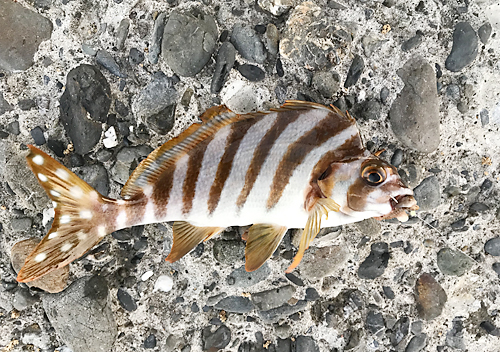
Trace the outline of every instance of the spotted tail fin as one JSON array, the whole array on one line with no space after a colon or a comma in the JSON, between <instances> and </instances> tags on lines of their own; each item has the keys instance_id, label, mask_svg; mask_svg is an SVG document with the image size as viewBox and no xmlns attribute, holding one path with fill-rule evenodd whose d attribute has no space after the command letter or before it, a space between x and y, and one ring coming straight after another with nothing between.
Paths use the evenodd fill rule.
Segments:
<instances>
[{"instance_id":1,"label":"spotted tail fin","mask_svg":"<svg viewBox=\"0 0 500 352\"><path fill-rule=\"evenodd\" d=\"M102 196L85 182L68 169L34 146L29 146L30 152L26 159L29 166L53 203L55 214L52 226L48 233L26 259L24 265L18 273L17 282L28 282L36 279L52 271L68 264L81 256L100 241L106 234L115 230L107 225L109 216L105 210L118 207L116 201Z\"/></svg>"}]
</instances>

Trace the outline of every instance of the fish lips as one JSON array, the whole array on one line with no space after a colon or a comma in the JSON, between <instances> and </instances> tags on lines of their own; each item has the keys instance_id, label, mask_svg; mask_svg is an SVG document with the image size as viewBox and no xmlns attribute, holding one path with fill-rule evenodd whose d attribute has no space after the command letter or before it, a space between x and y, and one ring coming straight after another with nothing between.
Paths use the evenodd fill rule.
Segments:
<instances>
[{"instance_id":1,"label":"fish lips","mask_svg":"<svg viewBox=\"0 0 500 352\"><path fill-rule=\"evenodd\" d=\"M417 202L413 195L409 194L403 194L395 197L391 198L390 203L392 208L391 212L385 215L380 217L376 217L377 220L385 220L395 218L402 222L408 221L408 217L407 210L411 211L418 210Z\"/></svg>"}]
</instances>

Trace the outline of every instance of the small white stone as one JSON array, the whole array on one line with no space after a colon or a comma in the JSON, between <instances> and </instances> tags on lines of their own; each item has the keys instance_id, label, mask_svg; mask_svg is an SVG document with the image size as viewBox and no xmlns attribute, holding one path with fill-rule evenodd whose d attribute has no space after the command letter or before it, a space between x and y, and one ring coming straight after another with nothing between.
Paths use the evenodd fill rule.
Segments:
<instances>
[{"instance_id":1,"label":"small white stone","mask_svg":"<svg viewBox=\"0 0 500 352\"><path fill-rule=\"evenodd\" d=\"M33 160L34 163L38 165L42 165L44 163L44 159L41 155L38 155L34 156L32 160Z\"/></svg>"},{"instance_id":2,"label":"small white stone","mask_svg":"<svg viewBox=\"0 0 500 352\"><path fill-rule=\"evenodd\" d=\"M62 252L66 252L70 250L73 246L71 243L65 243L65 244L61 246L61 250Z\"/></svg>"},{"instance_id":3,"label":"small white stone","mask_svg":"<svg viewBox=\"0 0 500 352\"><path fill-rule=\"evenodd\" d=\"M161 275L163 276L159 276L155 283L153 292L160 291L165 292L169 292L173 287L173 281L171 277L166 275Z\"/></svg>"},{"instance_id":4,"label":"small white stone","mask_svg":"<svg viewBox=\"0 0 500 352\"><path fill-rule=\"evenodd\" d=\"M52 239L57 237L58 235L58 233L56 232L52 232L54 233L50 233L48 237L48 239Z\"/></svg>"},{"instance_id":5,"label":"small white stone","mask_svg":"<svg viewBox=\"0 0 500 352\"><path fill-rule=\"evenodd\" d=\"M116 134L115 129L112 125L104 134L105 138L103 140L103 144L105 147L106 148L112 148L118 145L117 137Z\"/></svg>"},{"instance_id":6,"label":"small white stone","mask_svg":"<svg viewBox=\"0 0 500 352\"><path fill-rule=\"evenodd\" d=\"M57 176L62 179L66 181L69 179L69 173L65 170L60 168L56 170L56 176Z\"/></svg>"},{"instance_id":7,"label":"small white stone","mask_svg":"<svg viewBox=\"0 0 500 352\"><path fill-rule=\"evenodd\" d=\"M154 275L153 271L150 270L146 272L141 276L141 280L143 281L146 281Z\"/></svg>"},{"instance_id":8,"label":"small white stone","mask_svg":"<svg viewBox=\"0 0 500 352\"><path fill-rule=\"evenodd\" d=\"M60 197L61 194L58 192L54 190L50 190L50 194L54 196L55 197Z\"/></svg>"},{"instance_id":9,"label":"small white stone","mask_svg":"<svg viewBox=\"0 0 500 352\"><path fill-rule=\"evenodd\" d=\"M80 211L80 217L83 219L92 219L93 215L91 211L89 210L84 210Z\"/></svg>"},{"instance_id":10,"label":"small white stone","mask_svg":"<svg viewBox=\"0 0 500 352\"><path fill-rule=\"evenodd\" d=\"M36 256L35 255L34 261L37 262L41 262L47 258L47 255L45 253L41 253Z\"/></svg>"},{"instance_id":11,"label":"small white stone","mask_svg":"<svg viewBox=\"0 0 500 352\"><path fill-rule=\"evenodd\" d=\"M69 223L71 219L69 215L62 215L59 220L60 224L64 224Z\"/></svg>"},{"instance_id":12,"label":"small white stone","mask_svg":"<svg viewBox=\"0 0 500 352\"><path fill-rule=\"evenodd\" d=\"M78 186L73 186L70 190L71 193L74 198L78 199L82 198L83 194L83 190Z\"/></svg>"},{"instance_id":13,"label":"small white stone","mask_svg":"<svg viewBox=\"0 0 500 352\"><path fill-rule=\"evenodd\" d=\"M40 173L38 173L38 178L41 180L39 181L46 182L48 181L48 179L44 174Z\"/></svg>"}]
</instances>

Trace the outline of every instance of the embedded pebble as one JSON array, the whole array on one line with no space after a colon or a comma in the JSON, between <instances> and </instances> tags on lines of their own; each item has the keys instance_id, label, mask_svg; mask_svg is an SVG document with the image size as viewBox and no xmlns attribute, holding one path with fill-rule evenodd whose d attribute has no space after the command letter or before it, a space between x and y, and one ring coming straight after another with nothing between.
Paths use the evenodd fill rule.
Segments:
<instances>
[{"instance_id":1,"label":"embedded pebble","mask_svg":"<svg viewBox=\"0 0 500 352\"><path fill-rule=\"evenodd\" d=\"M238 261L242 260L244 257L245 248L245 244L243 241L233 240L216 240L213 244L213 254L216 260L222 263L227 264L231 264Z\"/></svg>"},{"instance_id":2,"label":"embedded pebble","mask_svg":"<svg viewBox=\"0 0 500 352\"><path fill-rule=\"evenodd\" d=\"M260 310L264 310L264 311L279 307L290 300L294 294L296 290L294 286L288 285L279 288L273 289L252 294L251 298L254 305Z\"/></svg>"},{"instance_id":3,"label":"embedded pebble","mask_svg":"<svg viewBox=\"0 0 500 352\"><path fill-rule=\"evenodd\" d=\"M265 40L266 46L271 57L275 57L278 53L279 47L279 31L275 25L271 23L269 23L266 28L265 36Z\"/></svg>"},{"instance_id":4,"label":"embedded pebble","mask_svg":"<svg viewBox=\"0 0 500 352\"><path fill-rule=\"evenodd\" d=\"M307 301L315 301L321 298L321 297L315 288L314 288L311 287L306 289L306 294L304 299Z\"/></svg>"},{"instance_id":5,"label":"embedded pebble","mask_svg":"<svg viewBox=\"0 0 500 352\"><path fill-rule=\"evenodd\" d=\"M216 61L214 72L212 79L211 88L211 93L219 93L228 77L230 72L234 65L235 61L235 57L236 51L233 45L229 42L224 42L219 49L217 56Z\"/></svg>"},{"instance_id":6,"label":"embedded pebble","mask_svg":"<svg viewBox=\"0 0 500 352\"><path fill-rule=\"evenodd\" d=\"M141 280L144 281L146 281L154 275L153 271L149 270L150 271L147 271L141 276Z\"/></svg>"},{"instance_id":7,"label":"embedded pebble","mask_svg":"<svg viewBox=\"0 0 500 352\"><path fill-rule=\"evenodd\" d=\"M18 232L22 231L26 231L30 229L32 225L32 219L27 217L23 217L25 218L17 218L11 219L10 225L11 225L13 231Z\"/></svg>"},{"instance_id":8,"label":"embedded pebble","mask_svg":"<svg viewBox=\"0 0 500 352\"><path fill-rule=\"evenodd\" d=\"M487 333L493 336L500 336L500 329L494 325L494 324L489 321L484 321L480 323L480 327L484 329Z\"/></svg>"},{"instance_id":9,"label":"embedded pebble","mask_svg":"<svg viewBox=\"0 0 500 352\"><path fill-rule=\"evenodd\" d=\"M130 24L130 20L126 18L125 18L121 20L116 32L116 46L118 50L122 50L124 46L125 41L129 32Z\"/></svg>"},{"instance_id":10,"label":"embedded pebble","mask_svg":"<svg viewBox=\"0 0 500 352\"><path fill-rule=\"evenodd\" d=\"M377 99L370 98L356 105L353 110L353 116L367 120L379 120L382 115L382 107L381 103L376 100Z\"/></svg>"},{"instance_id":11,"label":"embedded pebble","mask_svg":"<svg viewBox=\"0 0 500 352\"><path fill-rule=\"evenodd\" d=\"M325 247L317 248L312 247L307 250L299 267L300 272L302 276L313 280L315 279L319 279L332 274L337 270L343 266L348 257L348 252L345 246L329 246Z\"/></svg>"},{"instance_id":12,"label":"embedded pebble","mask_svg":"<svg viewBox=\"0 0 500 352\"><path fill-rule=\"evenodd\" d=\"M21 99L23 100L19 100L18 104L19 108L23 111L27 111L32 109L32 108L36 107L36 104L34 100L32 99Z\"/></svg>"},{"instance_id":13,"label":"embedded pebble","mask_svg":"<svg viewBox=\"0 0 500 352\"><path fill-rule=\"evenodd\" d=\"M391 287L387 286L383 286L382 288L385 295L388 299L394 299L395 297L394 291L393 291Z\"/></svg>"},{"instance_id":14,"label":"embedded pebble","mask_svg":"<svg viewBox=\"0 0 500 352\"><path fill-rule=\"evenodd\" d=\"M294 305L285 304L279 307L275 308L265 311L258 311L258 315L264 323L272 323L277 321L280 319L301 311L307 307L307 301L300 300Z\"/></svg>"},{"instance_id":15,"label":"embedded pebble","mask_svg":"<svg viewBox=\"0 0 500 352\"><path fill-rule=\"evenodd\" d=\"M170 132L174 126L175 122L175 117L176 105L172 104L167 106L162 110L157 113L147 117L146 122L149 128L161 135L164 135Z\"/></svg>"},{"instance_id":16,"label":"embedded pebble","mask_svg":"<svg viewBox=\"0 0 500 352\"><path fill-rule=\"evenodd\" d=\"M419 317L425 320L431 320L437 317L441 314L447 299L446 293L439 283L428 273L423 273L418 279L415 286L416 296L417 310Z\"/></svg>"},{"instance_id":17,"label":"embedded pebble","mask_svg":"<svg viewBox=\"0 0 500 352\"><path fill-rule=\"evenodd\" d=\"M191 77L200 72L210 59L212 54L215 49L218 32L217 26L213 17L198 10L184 13L174 10L170 14L165 24L162 45L162 55L169 67L176 73L181 76Z\"/></svg>"},{"instance_id":18,"label":"embedded pebble","mask_svg":"<svg viewBox=\"0 0 500 352\"><path fill-rule=\"evenodd\" d=\"M37 126L30 131L30 133L34 141L34 142L37 146L44 145L46 142L46 140L42 129L38 126Z\"/></svg>"},{"instance_id":19,"label":"embedded pebble","mask_svg":"<svg viewBox=\"0 0 500 352\"><path fill-rule=\"evenodd\" d=\"M412 37L403 43L401 47L404 52L406 52L418 47L422 42L423 34L421 31L417 31L416 35Z\"/></svg>"},{"instance_id":20,"label":"embedded pebble","mask_svg":"<svg viewBox=\"0 0 500 352\"><path fill-rule=\"evenodd\" d=\"M222 324L219 328L212 332L212 327L210 326L205 327L202 331L202 335L203 349L205 351L216 351L224 348L228 345L231 340L231 332L229 328Z\"/></svg>"},{"instance_id":21,"label":"embedded pebble","mask_svg":"<svg viewBox=\"0 0 500 352\"><path fill-rule=\"evenodd\" d=\"M243 266L233 271L226 279L228 285L236 287L249 287L254 285L261 281L266 279L270 273L270 269L266 262L260 268L256 270L251 272L247 272Z\"/></svg>"},{"instance_id":22,"label":"embedded pebble","mask_svg":"<svg viewBox=\"0 0 500 352\"><path fill-rule=\"evenodd\" d=\"M107 115L111 102L110 86L106 79L98 69L94 66L83 64L71 70L68 74L66 84L66 88L60 99L60 118L66 131L74 146L75 152L83 155L89 152L98 142L101 136L102 129L101 123L107 121ZM87 113L91 118L87 118Z\"/></svg>"},{"instance_id":23,"label":"embedded pebble","mask_svg":"<svg viewBox=\"0 0 500 352\"><path fill-rule=\"evenodd\" d=\"M374 279L382 275L387 267L388 266L389 256L388 244L384 242L378 242L371 245L371 251L367 258L362 262L358 269L358 276L363 279Z\"/></svg>"},{"instance_id":24,"label":"embedded pebble","mask_svg":"<svg viewBox=\"0 0 500 352\"><path fill-rule=\"evenodd\" d=\"M3 95L3 92L0 91L0 116L4 114L6 112L13 110L13 108L5 99ZM7 1L9 0L5 0Z\"/></svg>"},{"instance_id":25,"label":"embedded pebble","mask_svg":"<svg viewBox=\"0 0 500 352\"><path fill-rule=\"evenodd\" d=\"M249 64L238 65L238 70L242 76L252 82L262 81L265 77L265 73L262 69L257 66Z\"/></svg>"},{"instance_id":26,"label":"embedded pebble","mask_svg":"<svg viewBox=\"0 0 500 352\"><path fill-rule=\"evenodd\" d=\"M315 88L326 98L331 98L339 91L340 87L340 78L338 74L334 72L328 71L318 71L320 72L315 72L312 79L312 83Z\"/></svg>"},{"instance_id":27,"label":"embedded pebble","mask_svg":"<svg viewBox=\"0 0 500 352\"><path fill-rule=\"evenodd\" d=\"M492 27L490 23L488 22L486 23L484 23L478 30L478 35L480 39L483 44L487 44L492 32Z\"/></svg>"},{"instance_id":28,"label":"embedded pebble","mask_svg":"<svg viewBox=\"0 0 500 352\"><path fill-rule=\"evenodd\" d=\"M259 6L260 7L264 10L268 12L269 12L275 16L280 16L287 12L288 10L296 4L296 0L258 0L257 2Z\"/></svg>"},{"instance_id":29,"label":"embedded pebble","mask_svg":"<svg viewBox=\"0 0 500 352\"><path fill-rule=\"evenodd\" d=\"M463 332L464 328L463 323L460 317L455 317L452 322L452 327L446 334L446 345L454 349L462 350L466 349L463 338Z\"/></svg>"},{"instance_id":30,"label":"embedded pebble","mask_svg":"<svg viewBox=\"0 0 500 352\"><path fill-rule=\"evenodd\" d=\"M28 289L26 288L20 288L14 293L14 297L12 303L14 308L19 311L22 311L28 308L38 302L39 302L40 298L38 295L32 295Z\"/></svg>"},{"instance_id":31,"label":"embedded pebble","mask_svg":"<svg viewBox=\"0 0 500 352\"><path fill-rule=\"evenodd\" d=\"M131 65L137 65L143 62L145 57L143 52L135 48L131 48L129 52L129 61Z\"/></svg>"},{"instance_id":32,"label":"embedded pebble","mask_svg":"<svg viewBox=\"0 0 500 352\"><path fill-rule=\"evenodd\" d=\"M155 348L157 344L157 340L155 335L153 334L151 334L147 336L147 337L144 341L143 345L145 349L151 349Z\"/></svg>"},{"instance_id":33,"label":"embedded pebble","mask_svg":"<svg viewBox=\"0 0 500 352\"><path fill-rule=\"evenodd\" d=\"M0 17L0 27L3 33L0 37L0 70L4 70L10 72L27 70L33 63L34 56L41 42L50 39L53 27L51 21L45 17L35 12L28 9L19 3L9 0L0 0L0 6L2 14Z\"/></svg>"},{"instance_id":34,"label":"embedded pebble","mask_svg":"<svg viewBox=\"0 0 500 352\"><path fill-rule=\"evenodd\" d=\"M485 252L490 255L495 256L500 256L500 237L490 238L485 244L484 247Z\"/></svg>"},{"instance_id":35,"label":"embedded pebble","mask_svg":"<svg viewBox=\"0 0 500 352\"><path fill-rule=\"evenodd\" d=\"M216 309L223 310L230 313L234 313L243 314L252 311L254 307L251 301L247 297L239 296L229 296L224 298L220 301L214 306Z\"/></svg>"},{"instance_id":36,"label":"embedded pebble","mask_svg":"<svg viewBox=\"0 0 500 352\"><path fill-rule=\"evenodd\" d=\"M75 352L94 351L111 351L118 333L117 325L114 319L106 280L101 276L93 276L91 277L84 277L74 282L63 292L56 294L42 296L43 305L48 318L61 340Z\"/></svg>"},{"instance_id":37,"label":"embedded pebble","mask_svg":"<svg viewBox=\"0 0 500 352\"><path fill-rule=\"evenodd\" d=\"M489 124L489 113L487 109L482 109L480 112L480 119L482 127L484 127Z\"/></svg>"},{"instance_id":38,"label":"embedded pebble","mask_svg":"<svg viewBox=\"0 0 500 352\"><path fill-rule=\"evenodd\" d=\"M117 297L121 307L130 312L135 311L137 308L137 304L134 298L126 291L122 288L119 288L117 292Z\"/></svg>"},{"instance_id":39,"label":"embedded pebble","mask_svg":"<svg viewBox=\"0 0 500 352\"><path fill-rule=\"evenodd\" d=\"M398 167L402 164L403 160L404 154L403 150L398 148L398 149L395 150L393 155L391 159L391 164L397 168Z\"/></svg>"},{"instance_id":40,"label":"embedded pebble","mask_svg":"<svg viewBox=\"0 0 500 352\"><path fill-rule=\"evenodd\" d=\"M420 335L413 336L406 347L405 352L418 352L424 350L427 344L427 335L425 334L418 334Z\"/></svg>"},{"instance_id":41,"label":"embedded pebble","mask_svg":"<svg viewBox=\"0 0 500 352\"><path fill-rule=\"evenodd\" d=\"M356 84L360 77L364 69L364 62L363 58L359 55L356 55L353 60L347 74L346 80L344 84L344 88L348 88Z\"/></svg>"},{"instance_id":42,"label":"embedded pebble","mask_svg":"<svg viewBox=\"0 0 500 352\"><path fill-rule=\"evenodd\" d=\"M496 262L492 264L492 268L498 275L500 279L500 262Z\"/></svg>"},{"instance_id":43,"label":"embedded pebble","mask_svg":"<svg viewBox=\"0 0 500 352\"><path fill-rule=\"evenodd\" d=\"M441 202L441 193L439 181L436 176L430 176L422 181L414 190L414 196L421 211L431 210L437 207Z\"/></svg>"},{"instance_id":44,"label":"embedded pebble","mask_svg":"<svg viewBox=\"0 0 500 352\"><path fill-rule=\"evenodd\" d=\"M121 78L127 78L127 74L123 73L120 67L116 61L113 57L108 51L101 49L97 51L96 58L96 62L101 65L114 75Z\"/></svg>"},{"instance_id":45,"label":"embedded pebble","mask_svg":"<svg viewBox=\"0 0 500 352\"><path fill-rule=\"evenodd\" d=\"M50 293L57 293L63 291L67 286L69 275L69 266L64 266L64 267L57 269L38 279L26 284L30 287L36 287ZM27 257L41 240L33 238L32 239L28 239L17 242L11 249L10 257L12 266L16 273L19 272Z\"/></svg>"},{"instance_id":46,"label":"embedded pebble","mask_svg":"<svg viewBox=\"0 0 500 352\"><path fill-rule=\"evenodd\" d=\"M152 149L151 147L143 145L144 146L129 147L125 147L120 150L116 155L116 162L112 169L112 179L117 182L121 184L125 184L128 179L130 175L131 169L131 164L135 161L139 161L148 156Z\"/></svg>"},{"instance_id":47,"label":"embedded pebble","mask_svg":"<svg viewBox=\"0 0 500 352\"><path fill-rule=\"evenodd\" d=\"M231 36L231 42L242 57L252 62L261 64L264 63L267 58L267 54L264 45L254 29L249 26L244 25L240 24L236 24L233 29Z\"/></svg>"},{"instance_id":48,"label":"embedded pebble","mask_svg":"<svg viewBox=\"0 0 500 352\"><path fill-rule=\"evenodd\" d=\"M469 257L465 254L460 251L449 248L443 248L438 252L437 257L437 264L441 272L446 275L457 276L461 276L463 275L472 268L474 264L474 260Z\"/></svg>"},{"instance_id":49,"label":"embedded pebble","mask_svg":"<svg viewBox=\"0 0 500 352\"><path fill-rule=\"evenodd\" d=\"M295 351L308 352L320 352L320 350L314 339L310 336L306 336L300 335L295 340Z\"/></svg>"},{"instance_id":50,"label":"embedded pebble","mask_svg":"<svg viewBox=\"0 0 500 352\"><path fill-rule=\"evenodd\" d=\"M398 319L390 329L389 332L389 338L393 346L398 346L405 338L408 335L410 323L409 317L403 316L402 317Z\"/></svg>"},{"instance_id":51,"label":"embedded pebble","mask_svg":"<svg viewBox=\"0 0 500 352\"><path fill-rule=\"evenodd\" d=\"M175 104L177 97L177 91L174 86L177 81L174 77L168 77L162 72L157 72L154 76L152 81L138 94L134 98L132 104L132 109L137 118L146 118L158 114L163 111L168 107Z\"/></svg>"},{"instance_id":52,"label":"embedded pebble","mask_svg":"<svg viewBox=\"0 0 500 352\"><path fill-rule=\"evenodd\" d=\"M473 62L477 55L478 51L478 39L476 33L472 27L468 22L460 22L455 25L455 28L453 34L453 45L450 53L445 62L445 67L452 72L456 72L460 71L468 65Z\"/></svg>"},{"instance_id":53,"label":"embedded pebble","mask_svg":"<svg viewBox=\"0 0 500 352\"><path fill-rule=\"evenodd\" d=\"M157 278L157 279L155 283L153 292L160 291L164 292L168 292L172 290L173 286L173 281L171 277L166 275L162 275Z\"/></svg>"},{"instance_id":54,"label":"embedded pebble","mask_svg":"<svg viewBox=\"0 0 500 352\"><path fill-rule=\"evenodd\" d=\"M78 176L90 185L101 194L105 196L108 196L110 188L109 183L108 172L106 168L101 164L97 163L92 165L84 166L81 167L78 172Z\"/></svg>"},{"instance_id":55,"label":"embedded pebble","mask_svg":"<svg viewBox=\"0 0 500 352\"><path fill-rule=\"evenodd\" d=\"M166 13L162 13L157 16L155 21L151 40L151 44L149 48L148 61L153 64L157 64L158 62L162 47L162 42L164 31L166 20ZM139 62L142 62L144 58L142 55L142 60ZM136 62L134 59L134 63Z\"/></svg>"},{"instance_id":56,"label":"embedded pebble","mask_svg":"<svg viewBox=\"0 0 500 352\"><path fill-rule=\"evenodd\" d=\"M437 149L440 141L439 126L440 126L439 111L439 107L434 69L423 59L416 58L408 60L403 67L397 71L398 76L401 78L405 85L398 97L394 100L389 113L391 127L397 138L408 147L420 152L429 153Z\"/></svg>"},{"instance_id":57,"label":"embedded pebble","mask_svg":"<svg viewBox=\"0 0 500 352\"><path fill-rule=\"evenodd\" d=\"M384 319L382 314L374 311L370 310L367 315L365 323L365 327L373 334L375 334L385 328L385 324Z\"/></svg>"}]
</instances>

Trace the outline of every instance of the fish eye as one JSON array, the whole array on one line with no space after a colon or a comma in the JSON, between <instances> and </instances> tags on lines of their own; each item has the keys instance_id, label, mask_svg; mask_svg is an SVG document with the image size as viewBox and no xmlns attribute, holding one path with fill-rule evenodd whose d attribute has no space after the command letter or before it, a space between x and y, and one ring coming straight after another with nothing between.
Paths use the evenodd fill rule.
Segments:
<instances>
[{"instance_id":1,"label":"fish eye","mask_svg":"<svg viewBox=\"0 0 500 352\"><path fill-rule=\"evenodd\" d=\"M372 186L376 186L380 184L385 181L386 177L386 173L384 169L384 168L378 166L370 165L364 168L361 175L364 180L370 185Z\"/></svg>"}]
</instances>

